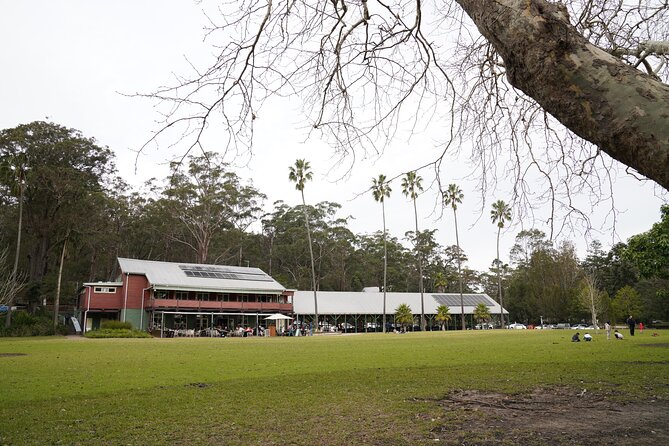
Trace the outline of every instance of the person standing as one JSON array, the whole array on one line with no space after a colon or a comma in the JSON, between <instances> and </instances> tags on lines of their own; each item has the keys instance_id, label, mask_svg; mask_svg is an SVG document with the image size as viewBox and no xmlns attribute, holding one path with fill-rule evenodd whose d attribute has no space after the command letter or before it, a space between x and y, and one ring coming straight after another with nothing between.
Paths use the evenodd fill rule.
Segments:
<instances>
[{"instance_id":1,"label":"person standing","mask_svg":"<svg viewBox=\"0 0 669 446\"><path fill-rule=\"evenodd\" d=\"M643 333L644 327L644 326L643 322L639 322L639 329L640 333Z\"/></svg>"},{"instance_id":2,"label":"person standing","mask_svg":"<svg viewBox=\"0 0 669 446\"><path fill-rule=\"evenodd\" d=\"M628 327L629 325L630 336L634 336L634 331L636 323L636 322L632 316L631 314L627 320Z\"/></svg>"},{"instance_id":3,"label":"person standing","mask_svg":"<svg viewBox=\"0 0 669 446\"><path fill-rule=\"evenodd\" d=\"M608 320L605 324L605 328L607 340L609 340L611 335L611 326L609 321Z\"/></svg>"}]
</instances>

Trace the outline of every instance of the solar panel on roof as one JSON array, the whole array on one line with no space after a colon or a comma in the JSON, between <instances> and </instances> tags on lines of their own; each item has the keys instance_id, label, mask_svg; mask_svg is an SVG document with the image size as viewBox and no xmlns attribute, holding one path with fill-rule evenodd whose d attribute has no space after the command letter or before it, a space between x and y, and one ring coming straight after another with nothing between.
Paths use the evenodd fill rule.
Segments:
<instances>
[{"instance_id":1,"label":"solar panel on roof","mask_svg":"<svg viewBox=\"0 0 669 446\"><path fill-rule=\"evenodd\" d=\"M272 278L259 270L253 270L226 266L206 265L178 265L187 277L220 279L229 280L239 280L252 281L273 282Z\"/></svg>"},{"instance_id":2,"label":"solar panel on roof","mask_svg":"<svg viewBox=\"0 0 669 446\"><path fill-rule=\"evenodd\" d=\"M452 295L434 294L432 296L436 302L440 305L453 306L460 306L461 303L459 295ZM466 306L476 306L481 303L487 306L492 306L491 302L482 295L463 295L463 304Z\"/></svg>"}]
</instances>

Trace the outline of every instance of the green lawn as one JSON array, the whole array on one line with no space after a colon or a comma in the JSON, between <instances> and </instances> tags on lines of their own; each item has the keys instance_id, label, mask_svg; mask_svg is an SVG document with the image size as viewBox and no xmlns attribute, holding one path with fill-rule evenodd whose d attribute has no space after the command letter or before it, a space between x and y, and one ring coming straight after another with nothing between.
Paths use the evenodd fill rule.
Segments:
<instances>
[{"instance_id":1,"label":"green lawn","mask_svg":"<svg viewBox=\"0 0 669 446\"><path fill-rule=\"evenodd\" d=\"M649 331L623 341L606 340L601 332L592 343L569 343L571 331L530 331L448 332L243 339L0 339L0 444L141 444L324 445L359 444L389 445L432 444L429 433L441 408L434 401L456 389L476 389L518 394L540 386L567 386L594 392L615 388L620 397L652 393L660 398L669 399L669 347L643 345L669 343L669 332L651 338Z\"/></svg>"}]
</instances>

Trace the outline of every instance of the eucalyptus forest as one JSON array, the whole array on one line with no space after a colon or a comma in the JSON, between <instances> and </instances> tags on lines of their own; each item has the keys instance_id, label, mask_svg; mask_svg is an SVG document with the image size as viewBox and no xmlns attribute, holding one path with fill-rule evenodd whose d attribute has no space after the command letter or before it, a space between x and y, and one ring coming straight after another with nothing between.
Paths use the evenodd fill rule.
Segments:
<instances>
[{"instance_id":1,"label":"eucalyptus forest","mask_svg":"<svg viewBox=\"0 0 669 446\"><path fill-rule=\"evenodd\" d=\"M240 177L214 152L203 152L173 163L168 177L151 180L140 188L132 188L116 173L113 152L77 130L46 122L35 122L0 131L0 222L0 271L2 304L22 304L34 312L44 311L58 301L63 308L72 307L81 282L114 279L117 272L116 257L259 267L286 287L305 290L312 288L312 268L305 219L306 214L313 251L314 278L317 290L358 291L365 287L377 287L396 292L454 292L485 292L496 300L502 297L512 321L529 323L569 321L620 320L632 312L642 320L669 319L669 205L662 206L658 221L652 228L606 250L597 240L591 244L586 257L579 260L574 246L567 241L552 241L538 229L518 231L511 252L497 256L509 262L492 261L488 271L476 271L467 267L467 254L456 245L443 246L437 241L436 227L385 236L381 226L374 233L356 234L347 228L351 216L341 215L339 203L325 201L292 206L283 201L267 203L265 195L248 180ZM450 207L452 200L444 199L444 207ZM493 246L489 258L496 259ZM286 182L290 162L286 161Z\"/></svg>"}]
</instances>

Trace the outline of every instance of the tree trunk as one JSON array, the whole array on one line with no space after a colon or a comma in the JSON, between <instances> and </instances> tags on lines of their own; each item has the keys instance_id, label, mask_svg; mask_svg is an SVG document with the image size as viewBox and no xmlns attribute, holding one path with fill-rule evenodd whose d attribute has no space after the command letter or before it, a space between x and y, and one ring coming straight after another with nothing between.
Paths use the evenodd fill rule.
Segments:
<instances>
[{"instance_id":1,"label":"tree trunk","mask_svg":"<svg viewBox=\"0 0 669 446\"><path fill-rule=\"evenodd\" d=\"M453 209L454 215L455 228L456 236L456 243L458 250L458 256L457 261L458 269L459 285L459 289L461 308L461 323L463 332L466 328L465 316L464 311L463 286L462 274L461 267L461 255L459 241L459 237L457 220L457 216L455 208Z\"/></svg>"},{"instance_id":2,"label":"tree trunk","mask_svg":"<svg viewBox=\"0 0 669 446\"><path fill-rule=\"evenodd\" d=\"M382 204L383 230L384 261L383 272L383 315L382 319L383 323L383 327L382 332L385 333L386 331L386 299L387 277L387 253L386 232L385 209L383 198L381 202Z\"/></svg>"},{"instance_id":3,"label":"tree trunk","mask_svg":"<svg viewBox=\"0 0 669 446\"><path fill-rule=\"evenodd\" d=\"M419 290L421 297L421 315L420 322L421 330L424 331L426 330L426 326L424 306L424 285L423 280L422 257L422 252L420 242L418 227L418 222L417 213L416 200L414 197L413 201L415 220L415 226L416 246L418 253L418 267L420 279L419 282Z\"/></svg>"},{"instance_id":4,"label":"tree trunk","mask_svg":"<svg viewBox=\"0 0 669 446\"><path fill-rule=\"evenodd\" d=\"M314 312L315 324L314 328L317 332L319 329L319 324L318 326L319 318L318 310L317 293L315 271L314 259L310 229L309 220L305 202L304 193L301 189L301 194L303 205L303 209L305 221L307 232L310 256L312 279L312 285L314 296Z\"/></svg>"},{"instance_id":5,"label":"tree trunk","mask_svg":"<svg viewBox=\"0 0 669 446\"><path fill-rule=\"evenodd\" d=\"M565 6L541 0L497 0L493 2L478 0L456 0L504 60L507 78L511 84L538 102L542 108L583 139L591 142L613 158L633 168L669 190L669 120L666 106L669 102L669 86L646 75L590 43L570 24Z\"/></svg>"},{"instance_id":6,"label":"tree trunk","mask_svg":"<svg viewBox=\"0 0 669 446\"><path fill-rule=\"evenodd\" d=\"M67 243L69 236L69 230L67 235L66 235L61 252L59 270L58 274L56 292L54 302L54 329L57 329L58 323L59 306L60 298L61 286L62 274L65 256L67 247Z\"/></svg>"},{"instance_id":7,"label":"tree trunk","mask_svg":"<svg viewBox=\"0 0 669 446\"><path fill-rule=\"evenodd\" d=\"M22 231L23 209L23 205L25 185L21 178L19 185L19 213L17 233L17 238L15 256L11 278L12 282L17 280L18 269L18 265L20 254ZM12 294L7 304L8 309L5 318L5 327L8 328L11 326L11 317L13 301L15 296Z\"/></svg>"},{"instance_id":8,"label":"tree trunk","mask_svg":"<svg viewBox=\"0 0 669 446\"><path fill-rule=\"evenodd\" d=\"M498 293L498 299L500 306L500 313L501 329L505 328L504 327L503 301L502 293L501 278L501 269L502 263L500 259L499 252L499 239L500 235L501 227L498 227L497 242L497 256L496 260L497 266L497 271Z\"/></svg>"},{"instance_id":9,"label":"tree trunk","mask_svg":"<svg viewBox=\"0 0 669 446\"><path fill-rule=\"evenodd\" d=\"M41 282L45 275L48 267L49 247L49 237L44 234L39 234L37 237L38 241L36 245L32 250L29 258L30 266L30 272L29 277L30 281Z\"/></svg>"}]
</instances>

